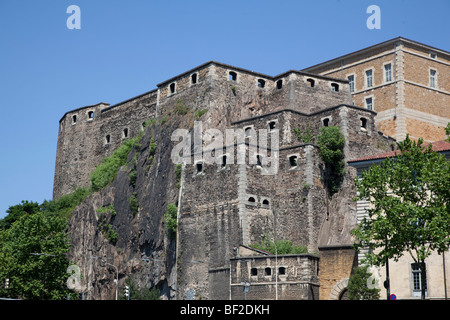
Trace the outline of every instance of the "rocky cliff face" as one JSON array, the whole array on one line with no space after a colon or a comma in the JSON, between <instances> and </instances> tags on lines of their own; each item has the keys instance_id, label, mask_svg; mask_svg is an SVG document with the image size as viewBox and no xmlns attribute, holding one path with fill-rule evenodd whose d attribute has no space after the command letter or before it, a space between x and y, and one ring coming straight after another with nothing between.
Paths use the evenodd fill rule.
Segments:
<instances>
[{"instance_id":1,"label":"rocky cliff face","mask_svg":"<svg viewBox=\"0 0 450 320\"><path fill-rule=\"evenodd\" d=\"M161 292L162 298L169 299L174 296L176 273L176 242L169 236L163 217L167 210L167 203L177 203L178 195L177 180L175 172L176 167L170 160L171 143L170 138L170 125L161 126L155 122L146 129L139 144L133 148L128 157L128 164L120 169L113 182L102 190L90 196L79 206L73 212L69 222L69 230L72 241L70 260L81 268L81 291L85 293L86 299L115 299L115 280L118 271L119 285L119 298L123 293L123 282L129 277L138 288L149 288L157 287Z\"/></svg>"}]
</instances>

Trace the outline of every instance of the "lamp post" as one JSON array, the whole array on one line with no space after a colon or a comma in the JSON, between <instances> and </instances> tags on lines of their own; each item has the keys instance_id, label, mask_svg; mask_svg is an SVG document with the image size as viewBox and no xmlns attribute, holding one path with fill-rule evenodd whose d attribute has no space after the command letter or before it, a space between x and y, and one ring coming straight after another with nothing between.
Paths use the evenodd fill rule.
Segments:
<instances>
[{"instance_id":1,"label":"lamp post","mask_svg":"<svg viewBox=\"0 0 450 320\"><path fill-rule=\"evenodd\" d=\"M273 242L275 250L275 274L276 280L275 278L276 285L275 289L276 295L276 300L278 300L278 273L277 256L277 247L274 239L270 240ZM265 235L262 235L262 238L266 238Z\"/></svg>"},{"instance_id":2,"label":"lamp post","mask_svg":"<svg viewBox=\"0 0 450 320\"><path fill-rule=\"evenodd\" d=\"M249 291L250 287L250 283L248 282L242 282L239 284L243 286L244 296L244 298L246 301L247 293Z\"/></svg>"},{"instance_id":3,"label":"lamp post","mask_svg":"<svg viewBox=\"0 0 450 320\"><path fill-rule=\"evenodd\" d=\"M109 263L105 261L105 264L112 266L115 269L116 273L116 281L115 279L116 285L115 296L115 300L118 300L118 268L112 264ZM102 259L106 259L102 257L91 256L90 259L97 259L101 260Z\"/></svg>"}]
</instances>

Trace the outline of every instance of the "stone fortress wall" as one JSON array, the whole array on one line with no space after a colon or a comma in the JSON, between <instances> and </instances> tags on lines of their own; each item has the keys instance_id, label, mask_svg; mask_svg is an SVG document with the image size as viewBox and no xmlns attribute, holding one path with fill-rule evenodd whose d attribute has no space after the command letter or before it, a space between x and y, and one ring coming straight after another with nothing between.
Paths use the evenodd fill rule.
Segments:
<instances>
[{"instance_id":1,"label":"stone fortress wall","mask_svg":"<svg viewBox=\"0 0 450 320\"><path fill-rule=\"evenodd\" d=\"M69 111L61 118L55 171L54 198L58 198L80 186L88 186L91 171L126 139L135 137L148 119L157 118L161 124L176 110L207 111L201 118L203 129L214 128L224 131L229 128L279 131L279 167L276 175L262 175L262 166L258 164L217 164L187 165L183 167L178 207L177 257L179 265L177 277L178 292L194 289L198 297L213 299L228 299L231 291L222 289L230 285L230 279L236 279L229 262L237 258L235 248L260 241L262 234L304 245L312 253L317 253L321 246L352 243L348 231L355 225L356 207L351 201L354 191L349 187L353 172L343 186L343 191L330 202L322 177L324 168L315 140L306 142L298 140L295 129L299 129L316 137L323 126L337 125L346 138L345 157L349 159L389 150L394 140L378 132L374 119L376 112L352 105L348 81L292 70L274 77L211 61L157 85L157 89L112 106L102 103ZM302 288L302 296L311 298L307 292L317 291L317 274L313 274L314 280ZM256 259L258 268L263 268L264 259ZM286 261L300 261L286 257ZM232 160L237 155L226 155ZM285 265L286 270L297 270ZM331 279L330 287L337 279ZM288 272L285 279L291 278Z\"/></svg>"}]
</instances>

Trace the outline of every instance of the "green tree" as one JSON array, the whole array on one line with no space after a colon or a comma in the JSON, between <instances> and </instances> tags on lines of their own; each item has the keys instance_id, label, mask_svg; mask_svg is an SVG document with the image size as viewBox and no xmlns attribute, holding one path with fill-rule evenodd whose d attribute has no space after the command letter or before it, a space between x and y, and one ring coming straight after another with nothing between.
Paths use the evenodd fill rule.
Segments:
<instances>
[{"instance_id":1,"label":"green tree","mask_svg":"<svg viewBox=\"0 0 450 320\"><path fill-rule=\"evenodd\" d=\"M21 204L11 206L6 210L7 216L0 220L0 230L5 230L11 227L11 225L25 215L31 215L36 213L40 211L40 205L36 202L22 201Z\"/></svg>"},{"instance_id":2,"label":"green tree","mask_svg":"<svg viewBox=\"0 0 450 320\"><path fill-rule=\"evenodd\" d=\"M2 284L0 288L0 297L35 299L64 299L69 291L66 284L68 276L66 272L69 264L65 256L69 249L69 241L66 233L67 219L38 212L32 215L23 215L7 229L0 232L0 280ZM7 278L10 282L7 289L2 285Z\"/></svg>"},{"instance_id":3,"label":"green tree","mask_svg":"<svg viewBox=\"0 0 450 320\"><path fill-rule=\"evenodd\" d=\"M425 149L422 145L422 138L417 142L410 140L408 136L405 140L398 143L400 153L397 157L384 160L380 165L375 165L363 173L361 179L355 180L359 194L357 199L368 200L371 205L367 211L368 215L352 233L358 238L357 248L369 247L369 253L365 255L370 264L381 266L385 264L388 259L398 260L404 253L409 253L416 264L420 266L421 270L425 270L425 259L435 250L441 252L448 249L450 244L450 164L443 155L432 151L431 144ZM425 298L425 286L422 286L422 298ZM425 283L425 273L422 271L422 283Z\"/></svg>"},{"instance_id":4,"label":"green tree","mask_svg":"<svg viewBox=\"0 0 450 320\"><path fill-rule=\"evenodd\" d=\"M380 297L380 289L368 285L369 283L375 285L372 280L371 275L368 271L368 266L366 265L354 269L354 273L350 277L347 289L348 289L348 296L350 300L378 300Z\"/></svg>"}]
</instances>

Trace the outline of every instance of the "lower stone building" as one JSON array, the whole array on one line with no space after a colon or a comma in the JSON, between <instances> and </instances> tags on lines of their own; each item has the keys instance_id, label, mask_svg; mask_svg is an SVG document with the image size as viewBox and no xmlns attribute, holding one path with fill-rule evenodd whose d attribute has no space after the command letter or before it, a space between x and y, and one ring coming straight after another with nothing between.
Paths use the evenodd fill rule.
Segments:
<instances>
[{"instance_id":1,"label":"lower stone building","mask_svg":"<svg viewBox=\"0 0 450 320\"><path fill-rule=\"evenodd\" d=\"M230 259L230 300L242 300L246 299L253 300L319 300L319 279L318 275L319 265L319 256L311 254L290 254L276 255L270 254L244 246L240 246L238 250L238 257Z\"/></svg>"}]
</instances>

